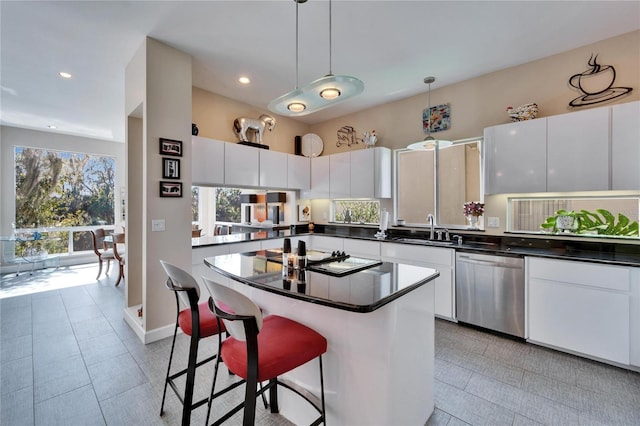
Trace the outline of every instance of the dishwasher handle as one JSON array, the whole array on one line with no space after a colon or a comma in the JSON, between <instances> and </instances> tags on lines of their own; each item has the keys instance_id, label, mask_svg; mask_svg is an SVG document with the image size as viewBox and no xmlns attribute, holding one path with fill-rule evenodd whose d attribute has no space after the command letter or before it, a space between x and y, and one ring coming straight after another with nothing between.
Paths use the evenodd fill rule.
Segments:
<instances>
[{"instance_id":1,"label":"dishwasher handle","mask_svg":"<svg viewBox=\"0 0 640 426\"><path fill-rule=\"evenodd\" d=\"M516 265L508 263L505 263L497 261L493 261L473 259L467 256L458 256L458 260L462 263L465 263L478 265L495 266L505 268L522 269L522 265L518 264Z\"/></svg>"}]
</instances>

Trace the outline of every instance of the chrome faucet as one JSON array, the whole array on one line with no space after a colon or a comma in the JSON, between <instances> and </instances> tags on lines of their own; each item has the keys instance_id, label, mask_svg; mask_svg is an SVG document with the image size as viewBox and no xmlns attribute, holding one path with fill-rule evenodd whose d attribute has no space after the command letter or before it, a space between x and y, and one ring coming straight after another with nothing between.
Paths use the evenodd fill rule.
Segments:
<instances>
[{"instance_id":1,"label":"chrome faucet","mask_svg":"<svg viewBox=\"0 0 640 426\"><path fill-rule=\"evenodd\" d=\"M432 214L428 214L426 219L428 224L430 225L430 235L429 239L432 240L434 239L434 217Z\"/></svg>"}]
</instances>

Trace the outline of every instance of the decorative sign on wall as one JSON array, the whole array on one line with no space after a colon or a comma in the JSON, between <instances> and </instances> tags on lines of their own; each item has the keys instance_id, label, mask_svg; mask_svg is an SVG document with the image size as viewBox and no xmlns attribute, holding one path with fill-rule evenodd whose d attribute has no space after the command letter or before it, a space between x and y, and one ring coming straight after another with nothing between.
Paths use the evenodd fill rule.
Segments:
<instances>
[{"instance_id":1,"label":"decorative sign on wall","mask_svg":"<svg viewBox=\"0 0 640 426\"><path fill-rule=\"evenodd\" d=\"M356 134L356 130L351 126L344 126L337 130L337 141L336 146L340 147L344 145L349 146L360 143L361 139L357 138Z\"/></svg>"},{"instance_id":2,"label":"decorative sign on wall","mask_svg":"<svg viewBox=\"0 0 640 426\"><path fill-rule=\"evenodd\" d=\"M574 75L569 78L569 85L581 92L581 95L569 102L569 106L574 107L579 107L597 104L611 100L625 95L633 90L631 87L613 87L616 76L615 68L611 65L601 65L597 63L597 56L592 54L588 62L589 68L582 72Z\"/></svg>"},{"instance_id":3,"label":"decorative sign on wall","mask_svg":"<svg viewBox=\"0 0 640 426\"><path fill-rule=\"evenodd\" d=\"M448 104L441 104L423 110L423 130L425 134L443 131L450 129L451 123L450 108ZM431 114L431 128L429 132L429 109Z\"/></svg>"}]
</instances>

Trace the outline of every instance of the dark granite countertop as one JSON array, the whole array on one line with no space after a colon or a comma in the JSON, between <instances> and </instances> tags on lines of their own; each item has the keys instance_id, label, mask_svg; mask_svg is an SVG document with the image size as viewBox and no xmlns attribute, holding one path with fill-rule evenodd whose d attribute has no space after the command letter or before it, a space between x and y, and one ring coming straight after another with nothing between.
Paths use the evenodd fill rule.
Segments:
<instances>
[{"instance_id":1,"label":"dark granite countertop","mask_svg":"<svg viewBox=\"0 0 640 426\"><path fill-rule=\"evenodd\" d=\"M434 269L392 262L379 262L368 259L351 258L353 264L363 263L364 268L344 275L336 275L311 266L305 270L294 270L291 274L283 273L283 267L281 263L281 252L274 250L214 256L205 258L204 263L217 272L234 280L256 288L288 297L343 310L362 313L371 312L434 280L439 276L439 272Z\"/></svg>"},{"instance_id":2,"label":"dark granite countertop","mask_svg":"<svg viewBox=\"0 0 640 426\"><path fill-rule=\"evenodd\" d=\"M388 230L388 239L380 240L373 236L378 229L374 227L360 226L317 225L313 234L376 241L450 248L459 251L467 251L519 256L532 256L566 260L584 261L626 266L640 267L640 245L623 240L619 242L603 241L585 241L575 237L547 236L542 235L534 237L515 234L494 235L470 234L452 231L451 235L461 235L463 243L459 245L452 243L428 242L428 230L405 229L397 228ZM287 237L299 235L311 235L305 227L299 227L294 233L289 230L281 231L268 231L211 237L192 238L194 248L205 246Z\"/></svg>"}]
</instances>

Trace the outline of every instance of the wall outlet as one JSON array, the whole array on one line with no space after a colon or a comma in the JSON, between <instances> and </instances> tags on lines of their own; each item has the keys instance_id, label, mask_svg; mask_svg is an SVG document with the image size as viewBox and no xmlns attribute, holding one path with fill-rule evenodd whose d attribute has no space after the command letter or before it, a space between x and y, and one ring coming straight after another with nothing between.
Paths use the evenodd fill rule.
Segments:
<instances>
[{"instance_id":1,"label":"wall outlet","mask_svg":"<svg viewBox=\"0 0 640 426\"><path fill-rule=\"evenodd\" d=\"M160 232L165 231L165 220L163 219L154 219L156 220L152 220L152 232Z\"/></svg>"},{"instance_id":2,"label":"wall outlet","mask_svg":"<svg viewBox=\"0 0 640 426\"><path fill-rule=\"evenodd\" d=\"M487 227L497 228L500 226L500 222L499 217L488 217L487 223Z\"/></svg>"}]
</instances>

